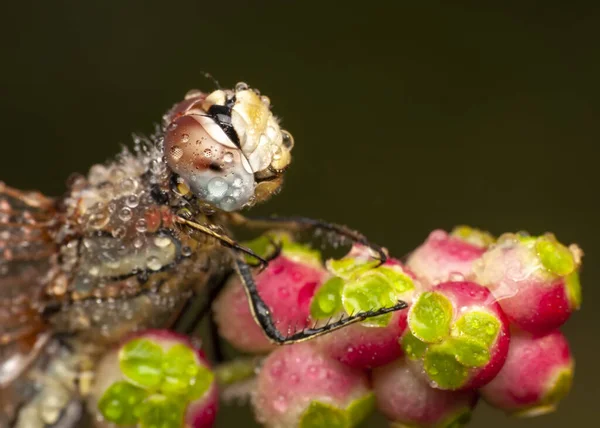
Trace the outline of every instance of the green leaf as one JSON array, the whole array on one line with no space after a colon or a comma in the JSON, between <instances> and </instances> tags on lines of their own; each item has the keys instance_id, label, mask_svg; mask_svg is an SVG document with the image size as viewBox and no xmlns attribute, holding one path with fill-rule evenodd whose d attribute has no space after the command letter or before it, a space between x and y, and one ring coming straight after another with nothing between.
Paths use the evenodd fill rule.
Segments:
<instances>
[{"instance_id":1,"label":"green leaf","mask_svg":"<svg viewBox=\"0 0 600 428\"><path fill-rule=\"evenodd\" d=\"M203 366L199 366L198 371L195 377L191 380L190 391L188 395L189 399L195 400L205 395L211 386L214 380L214 373L208 368Z\"/></svg>"},{"instance_id":2,"label":"green leaf","mask_svg":"<svg viewBox=\"0 0 600 428\"><path fill-rule=\"evenodd\" d=\"M466 336L478 340L486 346L491 347L497 338L501 325L499 320L493 315L489 313L481 311L471 311L460 317L454 324L452 331L452 335L456 337Z\"/></svg>"},{"instance_id":3,"label":"green leaf","mask_svg":"<svg viewBox=\"0 0 600 428\"><path fill-rule=\"evenodd\" d=\"M440 428L461 428L467 426L471 420L472 416L472 412L470 408L466 408L451 416L443 423L441 424Z\"/></svg>"},{"instance_id":4,"label":"green leaf","mask_svg":"<svg viewBox=\"0 0 600 428\"><path fill-rule=\"evenodd\" d=\"M347 415L343 410L328 404L316 401L312 401L308 407L301 416L299 427L302 428L349 428L350 424Z\"/></svg>"},{"instance_id":5,"label":"green leaf","mask_svg":"<svg viewBox=\"0 0 600 428\"><path fill-rule=\"evenodd\" d=\"M409 331L407 331L401 340L401 344L402 348L407 356L412 360L416 360L422 357L425 353L429 344L423 342L417 338Z\"/></svg>"},{"instance_id":6,"label":"green leaf","mask_svg":"<svg viewBox=\"0 0 600 428\"><path fill-rule=\"evenodd\" d=\"M555 274L561 276L567 275L573 272L576 267L575 261L569 249L556 240L553 235L544 235L546 236L539 237L536 242L536 250L540 260L546 269Z\"/></svg>"},{"instance_id":7,"label":"green leaf","mask_svg":"<svg viewBox=\"0 0 600 428\"><path fill-rule=\"evenodd\" d=\"M310 308L310 314L312 318L316 320L321 319L328 318L336 314L342 310L342 299L341 294L344 283L344 279L337 277L332 277L319 287L312 300Z\"/></svg>"},{"instance_id":8,"label":"green leaf","mask_svg":"<svg viewBox=\"0 0 600 428\"><path fill-rule=\"evenodd\" d=\"M385 266L381 266L373 270L375 272L384 275L393 287L397 293L398 297L402 294L408 291L414 290L415 288L413 280L407 275L403 272L398 271L397 268Z\"/></svg>"},{"instance_id":9,"label":"green leaf","mask_svg":"<svg viewBox=\"0 0 600 428\"><path fill-rule=\"evenodd\" d=\"M141 428L180 428L184 426L184 416L187 403L182 401L176 397L169 397L159 394L154 394L149 397L139 405L138 410L139 421Z\"/></svg>"},{"instance_id":10,"label":"green leaf","mask_svg":"<svg viewBox=\"0 0 600 428\"><path fill-rule=\"evenodd\" d=\"M375 407L375 394L371 392L364 396L351 402L346 410L350 421L350 426L354 427L358 425L372 413Z\"/></svg>"},{"instance_id":11,"label":"green leaf","mask_svg":"<svg viewBox=\"0 0 600 428\"><path fill-rule=\"evenodd\" d=\"M138 419L135 412L138 405L148 396L148 392L125 381L120 381L112 384L104 393L98 402L98 408L103 417L108 421L120 425L132 425L136 423Z\"/></svg>"},{"instance_id":12,"label":"green leaf","mask_svg":"<svg viewBox=\"0 0 600 428\"><path fill-rule=\"evenodd\" d=\"M419 296L417 300L409 312L408 319L408 324L413 335L422 341L429 343L434 343L439 342L449 334L450 330L450 324L453 313L452 305L448 299L442 295L435 292L425 292Z\"/></svg>"},{"instance_id":13,"label":"green leaf","mask_svg":"<svg viewBox=\"0 0 600 428\"><path fill-rule=\"evenodd\" d=\"M163 382L161 386L161 391L167 395L171 394L188 395L193 380L198 373L199 369L194 352L187 346L183 344L176 344L167 351L162 361L162 370L164 375Z\"/></svg>"},{"instance_id":14,"label":"green leaf","mask_svg":"<svg viewBox=\"0 0 600 428\"><path fill-rule=\"evenodd\" d=\"M347 314L354 314L376 310L386 307L390 307L396 304L397 300L397 295L393 286L383 275L377 274L360 275L357 279L347 282L342 291L342 304ZM392 315L391 313L371 318L362 323L365 325L377 327L384 327L388 325Z\"/></svg>"},{"instance_id":15,"label":"green leaf","mask_svg":"<svg viewBox=\"0 0 600 428\"><path fill-rule=\"evenodd\" d=\"M463 337L451 339L449 343L452 348L457 361L467 367L473 367L471 368L481 367L487 364L490 360L490 355L489 348L482 342L464 335Z\"/></svg>"},{"instance_id":16,"label":"green leaf","mask_svg":"<svg viewBox=\"0 0 600 428\"><path fill-rule=\"evenodd\" d=\"M581 305L582 301L582 295L579 274L578 270L575 270L565 278L565 282L567 294L568 299L572 308L575 309L579 309Z\"/></svg>"},{"instance_id":17,"label":"green leaf","mask_svg":"<svg viewBox=\"0 0 600 428\"><path fill-rule=\"evenodd\" d=\"M440 389L454 390L463 386L468 377L468 370L465 366L458 362L454 354L454 350L445 343L440 345L431 345L427 351L424 358L424 369L429 378L437 384Z\"/></svg>"},{"instance_id":18,"label":"green leaf","mask_svg":"<svg viewBox=\"0 0 600 428\"><path fill-rule=\"evenodd\" d=\"M251 250L260 257L267 258L275 253L276 249L274 242L279 242L274 237L267 234L264 234L250 241L246 241L242 243L243 246ZM253 264L259 262L256 258L245 253L244 257L247 263Z\"/></svg>"},{"instance_id":19,"label":"green leaf","mask_svg":"<svg viewBox=\"0 0 600 428\"><path fill-rule=\"evenodd\" d=\"M131 340L124 345L119 352L119 362L120 368L125 377L133 383L145 389L157 389L162 382L163 375L162 368L163 351L161 346L147 339L140 338Z\"/></svg>"},{"instance_id":20,"label":"green leaf","mask_svg":"<svg viewBox=\"0 0 600 428\"><path fill-rule=\"evenodd\" d=\"M270 231L253 240L244 242L241 244L250 249L263 258L269 258L273 256L277 249L277 245L281 245L282 254L292 259L317 266L322 266L322 260L320 252L311 248L310 246L294 242L292 237L287 233L279 231ZM258 260L249 255L245 255L246 261L250 263L256 263Z\"/></svg>"},{"instance_id":21,"label":"green leaf","mask_svg":"<svg viewBox=\"0 0 600 428\"><path fill-rule=\"evenodd\" d=\"M350 257L346 257L338 260L333 259L327 260L327 269L333 274L347 280L353 279L359 275L376 267L379 263L379 261L367 261Z\"/></svg>"}]
</instances>

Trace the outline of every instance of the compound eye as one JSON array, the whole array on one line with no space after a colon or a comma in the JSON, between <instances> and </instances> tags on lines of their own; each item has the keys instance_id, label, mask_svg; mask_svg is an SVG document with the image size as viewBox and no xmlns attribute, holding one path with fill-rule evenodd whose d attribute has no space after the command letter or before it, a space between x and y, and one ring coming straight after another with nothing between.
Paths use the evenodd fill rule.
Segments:
<instances>
[{"instance_id":1,"label":"compound eye","mask_svg":"<svg viewBox=\"0 0 600 428\"><path fill-rule=\"evenodd\" d=\"M165 137L165 151L168 167L183 179L193 193L198 197L225 211L233 211L241 208L250 202L254 194L255 184L254 175L248 161L241 150L224 140L220 134L215 134L216 125L212 119L201 116L183 116L175 120L175 125L167 133Z\"/></svg>"}]
</instances>

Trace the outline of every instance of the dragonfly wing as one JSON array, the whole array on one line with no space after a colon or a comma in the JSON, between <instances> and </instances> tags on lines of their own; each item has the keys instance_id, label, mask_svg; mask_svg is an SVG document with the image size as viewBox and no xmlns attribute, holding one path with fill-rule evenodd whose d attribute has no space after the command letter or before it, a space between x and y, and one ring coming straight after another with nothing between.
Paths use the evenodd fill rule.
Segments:
<instances>
[{"instance_id":1,"label":"dragonfly wing","mask_svg":"<svg viewBox=\"0 0 600 428\"><path fill-rule=\"evenodd\" d=\"M38 306L43 290L52 270L56 265L57 247L50 235L56 222L53 202L47 198L35 193L22 192L8 187L0 183L0 345L4 344L33 332L40 328L41 324L38 313Z\"/></svg>"}]
</instances>

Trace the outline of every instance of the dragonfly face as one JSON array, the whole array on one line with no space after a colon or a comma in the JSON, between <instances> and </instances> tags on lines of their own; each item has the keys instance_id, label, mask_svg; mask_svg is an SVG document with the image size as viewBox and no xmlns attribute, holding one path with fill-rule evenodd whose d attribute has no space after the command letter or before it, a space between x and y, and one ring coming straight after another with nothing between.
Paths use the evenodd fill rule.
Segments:
<instances>
[{"instance_id":1,"label":"dragonfly face","mask_svg":"<svg viewBox=\"0 0 600 428\"><path fill-rule=\"evenodd\" d=\"M266 199L280 187L282 174L291 161L292 136L280 128L277 120L270 110L270 102L267 96L261 96L242 82L232 90L217 90L209 94L193 91L189 93L185 100L177 104L165 117L166 130L164 148L168 167L173 171L195 196L225 211L233 211Z\"/></svg>"}]
</instances>

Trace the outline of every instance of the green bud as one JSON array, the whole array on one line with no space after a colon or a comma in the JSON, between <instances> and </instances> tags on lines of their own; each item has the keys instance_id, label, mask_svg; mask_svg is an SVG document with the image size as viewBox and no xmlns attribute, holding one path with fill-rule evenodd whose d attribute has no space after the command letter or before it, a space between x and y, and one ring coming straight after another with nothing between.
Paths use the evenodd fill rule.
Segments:
<instances>
[{"instance_id":1,"label":"green bud","mask_svg":"<svg viewBox=\"0 0 600 428\"><path fill-rule=\"evenodd\" d=\"M131 340L124 345L119 352L119 362L120 368L125 377L133 383L145 389L157 389L162 382L163 378L162 365L163 351L161 346L147 339L140 338Z\"/></svg>"}]
</instances>

